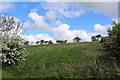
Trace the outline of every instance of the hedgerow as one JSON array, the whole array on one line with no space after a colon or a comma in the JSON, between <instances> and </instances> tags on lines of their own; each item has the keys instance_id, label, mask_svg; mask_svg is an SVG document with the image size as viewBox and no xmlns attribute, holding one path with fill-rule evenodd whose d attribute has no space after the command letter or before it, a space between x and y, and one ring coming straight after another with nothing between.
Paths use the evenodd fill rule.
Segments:
<instances>
[{"instance_id":1,"label":"hedgerow","mask_svg":"<svg viewBox=\"0 0 120 80\"><path fill-rule=\"evenodd\" d=\"M108 36L101 39L103 41L100 41L104 44L104 48L110 51L111 51L111 52L115 58L116 57L118 60L120 56L120 23L117 23L113 22L113 24L112 29L108 29Z\"/></svg>"}]
</instances>

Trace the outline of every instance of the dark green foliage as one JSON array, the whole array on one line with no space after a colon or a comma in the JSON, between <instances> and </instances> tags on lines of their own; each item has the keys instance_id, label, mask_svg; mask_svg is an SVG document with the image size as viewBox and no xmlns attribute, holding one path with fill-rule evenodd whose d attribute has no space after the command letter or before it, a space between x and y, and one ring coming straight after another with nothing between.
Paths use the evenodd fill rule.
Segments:
<instances>
[{"instance_id":1,"label":"dark green foliage","mask_svg":"<svg viewBox=\"0 0 120 80\"><path fill-rule=\"evenodd\" d=\"M93 41L100 41L100 38L103 37L99 34L95 36L92 36L91 39Z\"/></svg>"},{"instance_id":2,"label":"dark green foliage","mask_svg":"<svg viewBox=\"0 0 120 80\"><path fill-rule=\"evenodd\" d=\"M44 41L45 44L48 44L50 42L48 41Z\"/></svg>"},{"instance_id":3,"label":"dark green foliage","mask_svg":"<svg viewBox=\"0 0 120 80\"><path fill-rule=\"evenodd\" d=\"M103 37L99 34L95 36L97 39L98 40L100 40L101 37Z\"/></svg>"},{"instance_id":4,"label":"dark green foliage","mask_svg":"<svg viewBox=\"0 0 120 80\"><path fill-rule=\"evenodd\" d=\"M53 42L51 40L47 43L49 44L53 44Z\"/></svg>"},{"instance_id":5,"label":"dark green foliage","mask_svg":"<svg viewBox=\"0 0 120 80\"><path fill-rule=\"evenodd\" d=\"M76 42L80 42L81 39L78 37L76 37L72 40Z\"/></svg>"},{"instance_id":6,"label":"dark green foliage","mask_svg":"<svg viewBox=\"0 0 120 80\"><path fill-rule=\"evenodd\" d=\"M110 36L107 37L104 45L106 45L104 47L117 53L120 53L120 23L117 23L119 24L114 23L112 29L109 29L108 31L108 35Z\"/></svg>"},{"instance_id":7,"label":"dark green foliage","mask_svg":"<svg viewBox=\"0 0 120 80\"><path fill-rule=\"evenodd\" d=\"M40 41L36 41L37 46L39 42Z\"/></svg>"},{"instance_id":8,"label":"dark green foliage","mask_svg":"<svg viewBox=\"0 0 120 80\"><path fill-rule=\"evenodd\" d=\"M95 36L98 38L100 38L102 36L99 34Z\"/></svg>"},{"instance_id":9,"label":"dark green foliage","mask_svg":"<svg viewBox=\"0 0 120 80\"><path fill-rule=\"evenodd\" d=\"M43 44L44 42L44 40L42 40L41 39L40 44Z\"/></svg>"},{"instance_id":10,"label":"dark green foliage","mask_svg":"<svg viewBox=\"0 0 120 80\"><path fill-rule=\"evenodd\" d=\"M64 40L63 43L67 43L67 40Z\"/></svg>"},{"instance_id":11,"label":"dark green foliage","mask_svg":"<svg viewBox=\"0 0 120 80\"><path fill-rule=\"evenodd\" d=\"M60 43L62 41L60 40L56 40L56 43Z\"/></svg>"},{"instance_id":12,"label":"dark green foliage","mask_svg":"<svg viewBox=\"0 0 120 80\"><path fill-rule=\"evenodd\" d=\"M107 37L101 37L100 43L102 43L106 41Z\"/></svg>"},{"instance_id":13,"label":"dark green foliage","mask_svg":"<svg viewBox=\"0 0 120 80\"><path fill-rule=\"evenodd\" d=\"M25 41L24 43L25 45L29 45L29 41Z\"/></svg>"},{"instance_id":14,"label":"dark green foliage","mask_svg":"<svg viewBox=\"0 0 120 80\"><path fill-rule=\"evenodd\" d=\"M37 41L36 43L38 46L39 42L41 45L44 44L53 44L52 40L48 41L40 40L41 41Z\"/></svg>"},{"instance_id":15,"label":"dark green foliage","mask_svg":"<svg viewBox=\"0 0 120 80\"><path fill-rule=\"evenodd\" d=\"M114 54L114 57L115 55L118 60L120 56L120 23L117 23L113 22L113 26L112 29L108 29L108 37L102 38L105 40L102 40L103 44L104 44L104 48L105 48L110 51Z\"/></svg>"},{"instance_id":16,"label":"dark green foliage","mask_svg":"<svg viewBox=\"0 0 120 80\"><path fill-rule=\"evenodd\" d=\"M93 36L91 37L92 41L96 41L97 40L95 36Z\"/></svg>"},{"instance_id":17,"label":"dark green foliage","mask_svg":"<svg viewBox=\"0 0 120 80\"><path fill-rule=\"evenodd\" d=\"M66 43L68 41L66 40L56 40L56 43L60 43L58 44L62 43Z\"/></svg>"}]
</instances>

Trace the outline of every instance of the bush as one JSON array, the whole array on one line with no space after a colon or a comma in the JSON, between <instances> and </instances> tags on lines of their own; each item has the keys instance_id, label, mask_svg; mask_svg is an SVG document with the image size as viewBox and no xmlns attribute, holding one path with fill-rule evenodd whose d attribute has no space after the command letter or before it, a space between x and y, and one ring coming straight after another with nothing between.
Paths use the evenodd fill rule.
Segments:
<instances>
[{"instance_id":1,"label":"bush","mask_svg":"<svg viewBox=\"0 0 120 80\"><path fill-rule=\"evenodd\" d=\"M1 62L7 64L14 64L18 63L22 58L24 61L24 57L25 57L27 52L25 50L24 44L24 40L22 39L20 35L21 35L21 30L23 29L21 29L23 25L21 22L16 20L12 17L10 17L3 15L0 14L0 22L1 20L0 25L0 41L2 42L1 46L2 44L2 48L0 52L2 52L0 58L1 56Z\"/></svg>"},{"instance_id":2,"label":"bush","mask_svg":"<svg viewBox=\"0 0 120 80\"><path fill-rule=\"evenodd\" d=\"M4 43L2 45L2 62L5 63L10 64L14 64L20 61L20 59L23 59L24 61L24 57L25 57L27 52L23 51L25 50L24 45L20 39L15 40L17 39L12 40L14 41L11 41L7 42L9 41L4 41Z\"/></svg>"},{"instance_id":3,"label":"bush","mask_svg":"<svg viewBox=\"0 0 120 80\"><path fill-rule=\"evenodd\" d=\"M104 45L104 49L105 48L115 54L113 55L117 58L119 58L120 54L120 23L117 23L113 22L113 26L112 29L108 29L108 37L104 37L104 38L100 40L102 40L101 43L102 41Z\"/></svg>"},{"instance_id":4,"label":"bush","mask_svg":"<svg viewBox=\"0 0 120 80\"><path fill-rule=\"evenodd\" d=\"M100 43L104 43L105 42L107 37L101 37Z\"/></svg>"}]
</instances>

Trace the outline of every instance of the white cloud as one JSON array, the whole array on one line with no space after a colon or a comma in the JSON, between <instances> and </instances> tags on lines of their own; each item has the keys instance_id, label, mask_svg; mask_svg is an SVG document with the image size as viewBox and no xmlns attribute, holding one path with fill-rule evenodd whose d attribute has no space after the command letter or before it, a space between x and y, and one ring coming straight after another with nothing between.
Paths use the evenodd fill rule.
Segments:
<instances>
[{"instance_id":1,"label":"white cloud","mask_svg":"<svg viewBox=\"0 0 120 80\"><path fill-rule=\"evenodd\" d=\"M111 20L116 22L116 23L120 22L120 21L117 17L116 19L113 19Z\"/></svg>"},{"instance_id":2,"label":"white cloud","mask_svg":"<svg viewBox=\"0 0 120 80\"><path fill-rule=\"evenodd\" d=\"M46 40L44 41L53 40L51 41L55 40L47 34L39 34L33 37L38 40Z\"/></svg>"},{"instance_id":3,"label":"white cloud","mask_svg":"<svg viewBox=\"0 0 120 80\"><path fill-rule=\"evenodd\" d=\"M93 1L95 2L83 2L85 1L81 2L77 2L79 3L74 2L72 3L68 2L64 3L49 3L51 2L45 3L41 3L40 6L41 7L47 10L52 10L56 12L57 15L58 13L63 16L70 18L76 17L77 16L81 16L84 12L85 14L85 11L89 10L93 11L98 14L103 14L107 16L109 16L113 18L117 18L118 14L118 2L111 2L107 1L109 2L104 2L100 1L98 2L94 0Z\"/></svg>"},{"instance_id":4,"label":"white cloud","mask_svg":"<svg viewBox=\"0 0 120 80\"><path fill-rule=\"evenodd\" d=\"M79 37L83 40L81 41L91 41L91 38L88 33L84 30L73 30L72 33L73 31L74 35Z\"/></svg>"},{"instance_id":5,"label":"white cloud","mask_svg":"<svg viewBox=\"0 0 120 80\"><path fill-rule=\"evenodd\" d=\"M56 18L56 13L53 11L48 11L46 14L46 16L47 18L52 20Z\"/></svg>"},{"instance_id":6,"label":"white cloud","mask_svg":"<svg viewBox=\"0 0 120 80\"><path fill-rule=\"evenodd\" d=\"M23 28L26 29L31 29L33 25L30 21L25 21L27 22L24 22Z\"/></svg>"},{"instance_id":7,"label":"white cloud","mask_svg":"<svg viewBox=\"0 0 120 80\"><path fill-rule=\"evenodd\" d=\"M99 34L102 36L108 36L108 34L106 33L94 32L89 33L87 34L92 37L93 36L95 36Z\"/></svg>"},{"instance_id":8,"label":"white cloud","mask_svg":"<svg viewBox=\"0 0 120 80\"><path fill-rule=\"evenodd\" d=\"M0 11L6 11L12 8L14 8L13 4L11 3L0 2Z\"/></svg>"},{"instance_id":9,"label":"white cloud","mask_svg":"<svg viewBox=\"0 0 120 80\"><path fill-rule=\"evenodd\" d=\"M64 9L60 9L60 11L59 12L66 17L71 18L82 15L84 12L85 11L65 11Z\"/></svg>"},{"instance_id":10,"label":"white cloud","mask_svg":"<svg viewBox=\"0 0 120 80\"><path fill-rule=\"evenodd\" d=\"M56 22L55 20L55 25L58 26L62 24L63 23L59 20L57 20Z\"/></svg>"},{"instance_id":11,"label":"white cloud","mask_svg":"<svg viewBox=\"0 0 120 80\"><path fill-rule=\"evenodd\" d=\"M78 7L78 6L72 4L74 3L41 3L39 7L42 8L43 8L49 11L54 11L54 13L58 14L60 14L56 16L59 17L63 16L69 18L71 18L79 16L83 14L85 12Z\"/></svg>"},{"instance_id":12,"label":"white cloud","mask_svg":"<svg viewBox=\"0 0 120 80\"><path fill-rule=\"evenodd\" d=\"M107 30L112 28L112 25L107 25L95 24L94 27L94 29L96 32L87 33L91 36L96 36L97 34L101 34L103 36L108 36L108 34Z\"/></svg>"},{"instance_id":13,"label":"white cloud","mask_svg":"<svg viewBox=\"0 0 120 80\"><path fill-rule=\"evenodd\" d=\"M55 42L55 40L47 34L38 34L36 35L27 35L29 36L26 35L22 36L26 39L24 40L31 42L29 43L33 42L36 43L36 41L45 40L46 41L53 40L51 41Z\"/></svg>"},{"instance_id":14,"label":"white cloud","mask_svg":"<svg viewBox=\"0 0 120 80\"><path fill-rule=\"evenodd\" d=\"M81 38L83 42L84 41L91 41L90 37L87 33L86 31L82 30L69 30L70 26L67 24L63 24L57 27L58 28L54 28L51 30L55 33L55 37L56 41L58 39L62 40L60 39L64 40L68 40L68 42L74 41L73 40L73 38L77 36Z\"/></svg>"},{"instance_id":15,"label":"white cloud","mask_svg":"<svg viewBox=\"0 0 120 80\"><path fill-rule=\"evenodd\" d=\"M49 23L48 25L45 21L45 17L43 16L38 15L36 12L32 12L27 15L36 23L32 24L31 22L32 25L32 29L41 30L48 30L49 28Z\"/></svg>"},{"instance_id":16,"label":"white cloud","mask_svg":"<svg viewBox=\"0 0 120 80\"><path fill-rule=\"evenodd\" d=\"M34 37L33 35L29 35L27 36L25 35L23 36L25 40L31 42L29 43L34 42L35 43L37 41Z\"/></svg>"},{"instance_id":17,"label":"white cloud","mask_svg":"<svg viewBox=\"0 0 120 80\"><path fill-rule=\"evenodd\" d=\"M103 14L109 16L113 18L116 18L118 15L118 2L111 2L107 1L109 2L86 2L76 3L73 5L77 5L81 7L85 10L90 10L96 12L94 13Z\"/></svg>"},{"instance_id":18,"label":"white cloud","mask_svg":"<svg viewBox=\"0 0 120 80\"><path fill-rule=\"evenodd\" d=\"M100 32L106 32L107 31L106 27L101 25L102 24L95 24L94 26L94 30Z\"/></svg>"},{"instance_id":19,"label":"white cloud","mask_svg":"<svg viewBox=\"0 0 120 80\"><path fill-rule=\"evenodd\" d=\"M103 33L107 33L107 29L112 28L112 25L107 25L95 24L94 26L94 30L97 32Z\"/></svg>"}]
</instances>

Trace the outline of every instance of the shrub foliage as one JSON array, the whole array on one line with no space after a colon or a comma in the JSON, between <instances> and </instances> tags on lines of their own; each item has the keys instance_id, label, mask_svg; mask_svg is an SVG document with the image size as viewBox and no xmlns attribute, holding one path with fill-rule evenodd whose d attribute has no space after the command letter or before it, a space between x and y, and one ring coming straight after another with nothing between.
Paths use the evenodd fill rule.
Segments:
<instances>
[{"instance_id":1,"label":"shrub foliage","mask_svg":"<svg viewBox=\"0 0 120 80\"><path fill-rule=\"evenodd\" d=\"M102 43L103 41L104 47L105 49L106 47L106 49L111 51L115 54L113 55L118 55L116 57L120 56L120 23L117 23L113 22L113 24L112 29L108 29L108 36L107 37L103 37L101 40Z\"/></svg>"},{"instance_id":2,"label":"shrub foliage","mask_svg":"<svg viewBox=\"0 0 120 80\"><path fill-rule=\"evenodd\" d=\"M22 58L24 61L24 57L25 57L27 52L25 50L24 45L24 41L21 37L20 35L23 33L21 33L22 29L21 29L23 25L23 23L16 19L15 18L0 14L0 22L1 20L0 25L0 41L2 42L1 44L2 48L0 52L1 52L0 55L1 53L0 58L1 56L1 62L7 64L14 64L18 63Z\"/></svg>"}]
</instances>

